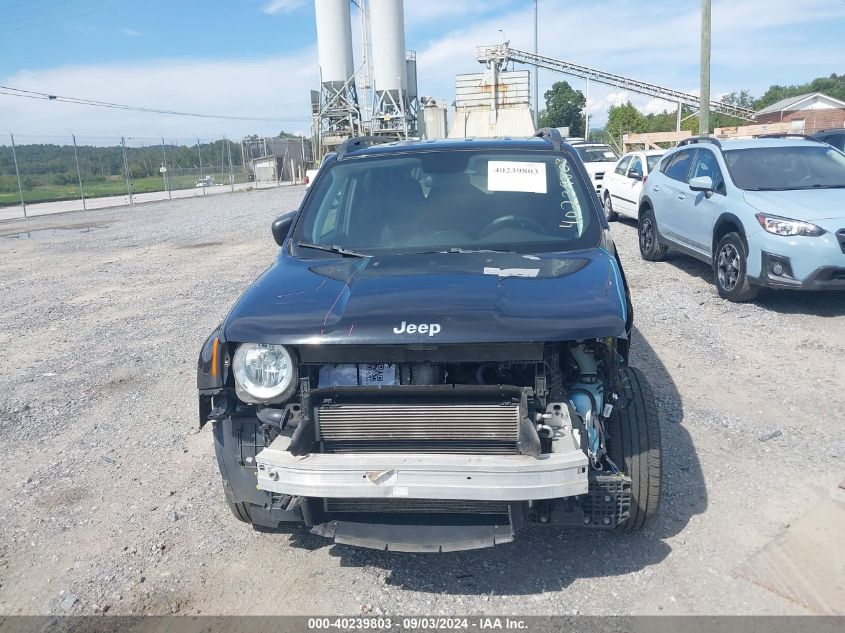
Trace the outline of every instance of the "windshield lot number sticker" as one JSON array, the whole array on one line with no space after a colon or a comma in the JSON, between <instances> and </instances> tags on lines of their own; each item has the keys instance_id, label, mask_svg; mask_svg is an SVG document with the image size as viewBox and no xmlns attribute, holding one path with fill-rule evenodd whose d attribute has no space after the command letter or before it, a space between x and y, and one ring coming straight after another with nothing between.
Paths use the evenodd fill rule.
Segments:
<instances>
[{"instance_id":1,"label":"windshield lot number sticker","mask_svg":"<svg viewBox=\"0 0 845 633\"><path fill-rule=\"evenodd\" d=\"M547 194L546 165L542 162L498 161L488 161L488 191L525 192Z\"/></svg>"}]
</instances>

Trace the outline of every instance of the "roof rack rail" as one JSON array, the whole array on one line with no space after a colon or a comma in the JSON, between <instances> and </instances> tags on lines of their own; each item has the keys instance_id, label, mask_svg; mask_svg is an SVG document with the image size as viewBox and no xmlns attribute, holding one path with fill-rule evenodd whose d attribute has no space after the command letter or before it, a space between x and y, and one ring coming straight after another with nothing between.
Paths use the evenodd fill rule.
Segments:
<instances>
[{"instance_id":1,"label":"roof rack rail","mask_svg":"<svg viewBox=\"0 0 845 633\"><path fill-rule=\"evenodd\" d=\"M778 133L770 133L759 135L755 138L802 138L808 140L816 141L818 140L809 135L801 133L780 132Z\"/></svg>"},{"instance_id":2,"label":"roof rack rail","mask_svg":"<svg viewBox=\"0 0 845 633\"><path fill-rule=\"evenodd\" d=\"M539 137L551 142L555 151L561 150L563 141L560 131L555 128L547 127L536 130L534 137Z\"/></svg>"},{"instance_id":3,"label":"roof rack rail","mask_svg":"<svg viewBox=\"0 0 845 633\"><path fill-rule=\"evenodd\" d=\"M337 159L339 160L343 158L345 154L362 148L366 146L370 146L389 142L392 140L379 136L360 136L350 138L343 142L337 151Z\"/></svg>"},{"instance_id":4,"label":"roof rack rail","mask_svg":"<svg viewBox=\"0 0 845 633\"><path fill-rule=\"evenodd\" d=\"M722 149L722 144L717 138L708 136L696 136L687 138L680 141L677 145L679 147L681 146L699 143L711 143L715 145L719 148Z\"/></svg>"}]
</instances>

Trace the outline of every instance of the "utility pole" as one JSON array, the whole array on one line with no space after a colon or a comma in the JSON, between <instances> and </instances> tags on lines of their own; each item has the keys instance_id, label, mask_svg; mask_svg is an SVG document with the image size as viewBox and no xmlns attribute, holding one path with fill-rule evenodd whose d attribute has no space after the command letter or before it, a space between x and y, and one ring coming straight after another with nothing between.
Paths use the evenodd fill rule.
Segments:
<instances>
[{"instance_id":1,"label":"utility pole","mask_svg":"<svg viewBox=\"0 0 845 633\"><path fill-rule=\"evenodd\" d=\"M589 141L590 133L590 123L589 100L589 94L590 80L586 78L585 93L585 127L584 136L585 140Z\"/></svg>"},{"instance_id":2,"label":"utility pole","mask_svg":"<svg viewBox=\"0 0 845 633\"><path fill-rule=\"evenodd\" d=\"M539 129L539 110L540 106L539 101L539 66L535 64L534 67L534 121L535 129ZM538 55L538 0L534 0L534 52L535 56Z\"/></svg>"},{"instance_id":3,"label":"utility pole","mask_svg":"<svg viewBox=\"0 0 845 633\"><path fill-rule=\"evenodd\" d=\"M81 198L83 206L83 210L87 210L83 187L83 185L79 163L78 156L76 139L74 134L72 134L76 167L80 189Z\"/></svg>"},{"instance_id":4,"label":"utility pole","mask_svg":"<svg viewBox=\"0 0 845 633\"><path fill-rule=\"evenodd\" d=\"M701 54L700 101L699 124L699 134L703 136L709 135L710 87L711 36L711 0L702 0L701 9Z\"/></svg>"},{"instance_id":5,"label":"utility pole","mask_svg":"<svg viewBox=\"0 0 845 633\"><path fill-rule=\"evenodd\" d=\"M13 134L9 131L11 142L13 158L16 174L19 189L19 193L24 216L25 219L27 216L26 206L23 195L20 175L16 153L16 148Z\"/></svg>"}]
</instances>

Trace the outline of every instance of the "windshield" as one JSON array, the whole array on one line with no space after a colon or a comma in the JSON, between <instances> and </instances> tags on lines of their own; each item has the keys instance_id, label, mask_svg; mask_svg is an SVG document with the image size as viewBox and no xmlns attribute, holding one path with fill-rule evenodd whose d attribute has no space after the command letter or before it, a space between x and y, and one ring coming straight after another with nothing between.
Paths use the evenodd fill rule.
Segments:
<instances>
[{"instance_id":1,"label":"windshield","mask_svg":"<svg viewBox=\"0 0 845 633\"><path fill-rule=\"evenodd\" d=\"M617 154L607 145L576 145L575 148L584 163L593 162L614 162L618 160Z\"/></svg>"},{"instance_id":2,"label":"windshield","mask_svg":"<svg viewBox=\"0 0 845 633\"><path fill-rule=\"evenodd\" d=\"M742 189L755 191L776 190L791 190L845 187L845 155L832 148L814 144L802 146L765 147L725 151L724 156L731 178L736 186Z\"/></svg>"},{"instance_id":3,"label":"windshield","mask_svg":"<svg viewBox=\"0 0 845 633\"><path fill-rule=\"evenodd\" d=\"M502 250L526 253L596 247L601 237L599 216L579 175L565 154L514 152L480 152L455 150L348 159L334 163L318 179L313 194L307 199L292 237L300 256L325 256L325 249L318 251L313 245L331 246L359 254L442 252L469 250Z\"/></svg>"}]
</instances>

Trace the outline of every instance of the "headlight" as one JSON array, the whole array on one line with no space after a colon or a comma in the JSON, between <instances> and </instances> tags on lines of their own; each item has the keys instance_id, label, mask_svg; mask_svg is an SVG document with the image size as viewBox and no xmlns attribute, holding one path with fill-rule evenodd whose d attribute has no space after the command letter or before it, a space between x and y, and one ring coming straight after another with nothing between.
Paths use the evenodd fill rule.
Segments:
<instances>
[{"instance_id":1,"label":"headlight","mask_svg":"<svg viewBox=\"0 0 845 633\"><path fill-rule=\"evenodd\" d=\"M240 345L234 354L233 367L237 395L245 403L275 403L283 401L291 396L296 386L296 364L293 357L284 346L279 345L246 343Z\"/></svg>"},{"instance_id":2,"label":"headlight","mask_svg":"<svg viewBox=\"0 0 845 633\"><path fill-rule=\"evenodd\" d=\"M763 229L772 234L786 236L820 236L824 234L825 230L811 223L775 216L760 213L755 216Z\"/></svg>"}]
</instances>

